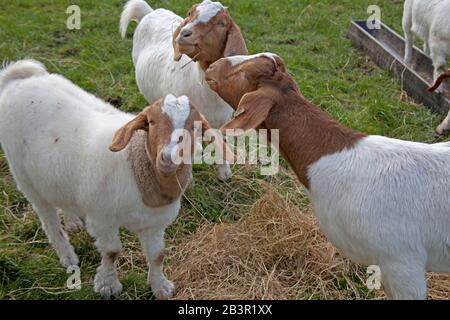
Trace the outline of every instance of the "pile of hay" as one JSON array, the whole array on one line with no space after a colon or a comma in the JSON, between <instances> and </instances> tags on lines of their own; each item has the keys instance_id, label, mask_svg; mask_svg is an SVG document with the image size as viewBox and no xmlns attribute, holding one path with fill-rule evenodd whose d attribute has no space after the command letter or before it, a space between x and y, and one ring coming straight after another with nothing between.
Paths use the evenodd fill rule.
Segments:
<instances>
[{"instance_id":1,"label":"pile of hay","mask_svg":"<svg viewBox=\"0 0 450 320\"><path fill-rule=\"evenodd\" d=\"M168 276L177 284L178 290L177 299L351 299L384 298L383 291L371 292L365 288L365 269L352 264L340 256L335 248L330 244L319 230L312 214L302 212L286 203L276 192L269 192L266 196L255 204L249 215L239 222L204 226L194 235L186 239L177 246L168 262ZM450 279L446 276L433 276L432 298L441 299L450 297Z\"/></svg>"}]
</instances>

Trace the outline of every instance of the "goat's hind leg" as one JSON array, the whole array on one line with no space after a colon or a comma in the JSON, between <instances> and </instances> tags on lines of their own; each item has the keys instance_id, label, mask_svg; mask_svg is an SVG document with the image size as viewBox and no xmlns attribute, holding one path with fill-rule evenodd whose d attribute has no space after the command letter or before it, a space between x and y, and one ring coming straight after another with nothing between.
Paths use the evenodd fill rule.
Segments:
<instances>
[{"instance_id":1,"label":"goat's hind leg","mask_svg":"<svg viewBox=\"0 0 450 320\"><path fill-rule=\"evenodd\" d=\"M72 246L69 242L67 234L64 231L61 224L60 219L57 213L57 209L47 203L43 200L35 198L32 202L34 210L38 215L42 224L42 226L47 236L49 241L53 247L55 249L60 260L61 265L65 267L76 265L78 265L79 261L77 256Z\"/></svg>"}]
</instances>

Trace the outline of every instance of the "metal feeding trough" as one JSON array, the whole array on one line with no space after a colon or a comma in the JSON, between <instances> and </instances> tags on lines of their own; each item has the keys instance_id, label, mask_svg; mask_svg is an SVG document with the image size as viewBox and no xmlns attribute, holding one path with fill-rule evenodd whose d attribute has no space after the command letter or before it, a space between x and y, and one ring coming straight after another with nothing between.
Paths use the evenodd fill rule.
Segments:
<instances>
[{"instance_id":1,"label":"metal feeding trough","mask_svg":"<svg viewBox=\"0 0 450 320\"><path fill-rule=\"evenodd\" d=\"M367 27L367 20L362 21L352 21L348 32L348 36L352 41L355 46L370 56L377 65L384 69L391 70L396 78L401 80L405 90L415 101L424 105L434 111L443 115L447 115L450 107L450 92L447 91L443 94L427 92L427 89L433 84L433 68L431 59L421 50L414 46L413 61L412 66L406 65L403 61L405 43L404 38L387 26L380 22L381 28L372 30Z\"/></svg>"}]
</instances>

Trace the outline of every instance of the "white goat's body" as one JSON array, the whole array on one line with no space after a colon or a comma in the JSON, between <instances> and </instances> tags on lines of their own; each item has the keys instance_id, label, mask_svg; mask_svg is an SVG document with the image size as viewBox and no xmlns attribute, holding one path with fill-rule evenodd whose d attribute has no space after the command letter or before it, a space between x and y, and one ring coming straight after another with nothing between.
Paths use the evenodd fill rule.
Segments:
<instances>
[{"instance_id":1,"label":"white goat's body","mask_svg":"<svg viewBox=\"0 0 450 320\"><path fill-rule=\"evenodd\" d=\"M39 216L50 241L55 248L64 266L78 264L78 259L63 230L55 213L60 208L64 213L86 219L87 229L96 239L96 245L102 253L120 252L121 245L118 236L119 228L124 227L139 234L154 234L161 238L147 246L161 246L164 231L175 219L180 209L180 198L164 208L148 208L143 202L127 157L127 152L113 153L108 148L116 131L135 116L121 112L60 76L46 73L43 67L39 72L39 65L28 61L21 61L6 68L0 75L0 141L18 188L28 199ZM96 290L107 296L119 292L122 287L116 278L110 277L113 272L109 268L96 281Z\"/></svg>"},{"instance_id":2,"label":"white goat's body","mask_svg":"<svg viewBox=\"0 0 450 320\"><path fill-rule=\"evenodd\" d=\"M212 90L204 80L204 72L198 63L192 61L184 55L179 62L174 61L174 51L172 43L172 35L183 19L169 10L157 9L147 14L139 23L134 33L133 50L132 56L136 71L136 80L141 93L150 103L160 97L171 93L177 96L186 94L197 108L208 120L213 127L218 128L231 119L233 109ZM139 0L135 3L144 2Z\"/></svg>"},{"instance_id":3,"label":"white goat's body","mask_svg":"<svg viewBox=\"0 0 450 320\"><path fill-rule=\"evenodd\" d=\"M370 136L360 141L353 149L324 157L310 167L309 173L311 184L310 196L321 227L332 243L344 254L355 262L366 265L380 265L387 292L394 298L410 299L415 298L426 298L426 283L424 277L425 270L450 273L450 143L431 145L403 141L377 136Z\"/></svg>"},{"instance_id":4,"label":"white goat's body","mask_svg":"<svg viewBox=\"0 0 450 320\"><path fill-rule=\"evenodd\" d=\"M13 82L0 95L0 140L18 186L31 201L35 194L53 206L84 218L101 219L115 227L126 227L135 231L142 228L167 226L174 218L172 211L176 213L179 203L174 205L168 216L155 224L155 220L161 220L163 210L150 209L144 205L133 177L126 153L113 153L108 149L115 131L129 121L133 119L133 115L123 113L97 98L87 93L59 75L51 74Z\"/></svg>"}]
</instances>

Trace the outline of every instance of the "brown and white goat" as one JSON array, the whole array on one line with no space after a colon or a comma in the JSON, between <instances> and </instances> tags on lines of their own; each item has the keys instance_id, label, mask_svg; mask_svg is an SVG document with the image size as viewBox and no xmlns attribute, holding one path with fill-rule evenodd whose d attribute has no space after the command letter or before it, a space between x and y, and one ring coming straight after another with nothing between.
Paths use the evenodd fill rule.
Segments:
<instances>
[{"instance_id":1,"label":"brown and white goat","mask_svg":"<svg viewBox=\"0 0 450 320\"><path fill-rule=\"evenodd\" d=\"M22 60L7 66L0 73L0 142L19 190L26 196L41 220L43 229L58 255L61 264L66 267L78 264L79 260L62 227L57 214L59 208L66 214L85 219L88 230L102 256L102 261L94 280L94 290L106 297L120 294L122 287L117 274L116 265L122 247L119 232L119 228L125 228L137 234L149 264L148 282L157 298L166 299L174 295L174 286L163 274L164 242L164 231L176 218L179 212L182 196L192 177L192 163L185 161L185 153L190 153L194 147L194 139L186 138L194 135L196 126L200 134L208 134L210 127L207 121L193 106L186 96L177 97L170 95L160 99L137 115L121 112L110 105L86 92L62 76L48 73L42 64L29 60ZM222 148L223 144L221 139L214 139L215 143ZM182 152L184 157L179 162L176 156Z\"/></svg>"},{"instance_id":2,"label":"brown and white goat","mask_svg":"<svg viewBox=\"0 0 450 320\"><path fill-rule=\"evenodd\" d=\"M214 128L218 128L230 120L233 112L232 108L204 83L204 72L211 63L222 57L234 54L247 54L246 45L239 28L231 17L227 9L219 3L207 0L193 6L185 20L169 10L161 9L154 10L143 0L131 0L126 5L121 17L120 27L123 38L129 24L132 20L139 22L134 34L133 51L133 60L136 70L136 80L141 93L150 103L161 96L169 94L189 96L193 103L208 120ZM231 171L229 165L219 165L218 170L219 179L226 181L231 177Z\"/></svg>"},{"instance_id":3,"label":"brown and white goat","mask_svg":"<svg viewBox=\"0 0 450 320\"><path fill-rule=\"evenodd\" d=\"M222 128L224 132L237 129L239 133L262 127L279 130L280 150L307 189L321 228L330 240L343 254L357 263L380 266L382 276L382 283L390 298L399 299L423 299L427 298L426 271L450 273L450 193L450 142L432 145L397 140L379 136L369 136L345 127L303 97L294 81L287 72L282 59L273 54L224 58L210 66L205 76L209 85L237 110L237 116Z\"/></svg>"}]
</instances>

